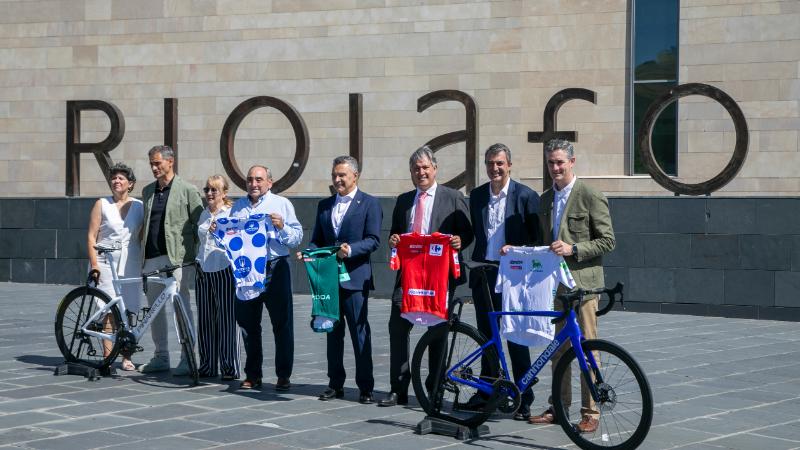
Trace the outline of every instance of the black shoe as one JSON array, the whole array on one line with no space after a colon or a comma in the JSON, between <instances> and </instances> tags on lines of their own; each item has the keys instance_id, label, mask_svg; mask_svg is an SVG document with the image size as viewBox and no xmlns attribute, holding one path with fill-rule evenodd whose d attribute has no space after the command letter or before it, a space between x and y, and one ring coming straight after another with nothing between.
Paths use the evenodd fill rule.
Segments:
<instances>
[{"instance_id":1,"label":"black shoe","mask_svg":"<svg viewBox=\"0 0 800 450\"><path fill-rule=\"evenodd\" d=\"M372 392L361 392L359 398L359 403L364 404L370 404L374 403L374 400Z\"/></svg>"},{"instance_id":2,"label":"black shoe","mask_svg":"<svg viewBox=\"0 0 800 450\"><path fill-rule=\"evenodd\" d=\"M378 402L378 406L385 407L400 405L405 405L408 403L408 399L407 394L400 394L392 392L383 399Z\"/></svg>"},{"instance_id":3,"label":"black shoe","mask_svg":"<svg viewBox=\"0 0 800 450\"><path fill-rule=\"evenodd\" d=\"M513 415L513 420L518 421L527 421L529 420L531 415L529 411L519 411Z\"/></svg>"},{"instance_id":4,"label":"black shoe","mask_svg":"<svg viewBox=\"0 0 800 450\"><path fill-rule=\"evenodd\" d=\"M324 392L319 395L318 399L322 401L327 401L335 398L340 399L344 397L344 393L343 389L336 389L328 387Z\"/></svg>"},{"instance_id":5,"label":"black shoe","mask_svg":"<svg viewBox=\"0 0 800 450\"><path fill-rule=\"evenodd\" d=\"M275 390L280 391L289 391L291 386L290 380L287 376L287 378L279 377L277 381L275 386Z\"/></svg>"}]
</instances>

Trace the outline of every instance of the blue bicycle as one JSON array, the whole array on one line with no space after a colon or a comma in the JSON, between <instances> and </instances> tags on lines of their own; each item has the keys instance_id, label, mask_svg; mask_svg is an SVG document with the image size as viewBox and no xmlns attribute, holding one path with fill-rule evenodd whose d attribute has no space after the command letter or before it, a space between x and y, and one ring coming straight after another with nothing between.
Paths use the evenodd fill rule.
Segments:
<instances>
[{"instance_id":1,"label":"blue bicycle","mask_svg":"<svg viewBox=\"0 0 800 450\"><path fill-rule=\"evenodd\" d=\"M652 394L645 374L633 357L620 346L605 340L584 340L576 318L586 295L607 295L609 303L596 314L600 317L612 309L618 295L622 302L623 285L619 283L612 289L578 290L557 296L563 311L490 312L491 340L485 337L474 327L459 320L464 302L456 298L450 309L449 321L429 329L421 338L412 356L412 382L418 402L428 415L473 428L485 422L496 409L509 414L518 410L522 392L539 381L537 377L548 361L564 349L554 368L551 397L556 420L573 442L583 449L635 449L645 438L652 422L653 408ZM551 317L554 324L565 321L565 325L516 384L510 376L498 328L499 317L503 315L518 315ZM580 407L570 409L574 397L579 405L587 405L589 393L599 420L598 428L592 433L581 433L574 424L581 419ZM480 272L487 289L485 270Z\"/></svg>"}]
</instances>

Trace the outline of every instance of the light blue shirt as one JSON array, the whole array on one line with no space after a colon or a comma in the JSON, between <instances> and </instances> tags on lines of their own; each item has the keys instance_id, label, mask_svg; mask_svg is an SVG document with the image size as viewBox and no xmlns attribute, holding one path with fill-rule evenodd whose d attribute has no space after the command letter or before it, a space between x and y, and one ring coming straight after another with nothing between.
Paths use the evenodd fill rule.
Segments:
<instances>
[{"instance_id":1,"label":"light blue shirt","mask_svg":"<svg viewBox=\"0 0 800 450\"><path fill-rule=\"evenodd\" d=\"M288 256L290 253L289 249L299 246L303 237L302 227L297 219L294 208L290 201L284 197L274 194L270 190L258 200L255 204L251 204L249 197L245 197L235 201L228 216L238 218L245 218L255 214L267 214L278 213L284 218L284 227L277 232L277 239L271 239L268 243L268 259L272 260L278 257Z\"/></svg>"}]
</instances>

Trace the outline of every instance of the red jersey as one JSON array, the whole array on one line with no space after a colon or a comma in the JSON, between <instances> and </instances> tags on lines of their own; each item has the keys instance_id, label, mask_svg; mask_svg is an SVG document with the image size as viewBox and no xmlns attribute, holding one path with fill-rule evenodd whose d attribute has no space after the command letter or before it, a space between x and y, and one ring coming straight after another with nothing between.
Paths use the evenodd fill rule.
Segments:
<instances>
[{"instance_id":1,"label":"red jersey","mask_svg":"<svg viewBox=\"0 0 800 450\"><path fill-rule=\"evenodd\" d=\"M460 277L460 269L457 251L450 246L450 235L437 233L430 235L411 233L402 234L400 242L392 250L390 264L392 270L400 269L402 263L401 284L403 295L401 309L401 316L415 324L430 326L447 320L449 274L456 278Z\"/></svg>"}]
</instances>

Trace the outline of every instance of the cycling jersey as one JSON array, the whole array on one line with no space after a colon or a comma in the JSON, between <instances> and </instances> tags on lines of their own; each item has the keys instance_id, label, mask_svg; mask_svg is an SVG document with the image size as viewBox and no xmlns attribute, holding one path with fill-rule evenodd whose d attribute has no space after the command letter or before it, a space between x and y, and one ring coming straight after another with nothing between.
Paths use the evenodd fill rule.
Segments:
<instances>
[{"instance_id":1,"label":"cycling jersey","mask_svg":"<svg viewBox=\"0 0 800 450\"><path fill-rule=\"evenodd\" d=\"M248 300L254 298L261 292L265 290L271 276L267 259L267 250L270 240L276 239L276 231L266 215L258 214L245 218L221 218L216 220L217 226L213 234L218 243L226 250L226 255L232 267L237 288L237 298L241 300Z\"/></svg>"},{"instance_id":2,"label":"cycling jersey","mask_svg":"<svg viewBox=\"0 0 800 450\"><path fill-rule=\"evenodd\" d=\"M557 288L560 283L571 289L575 287L575 282L563 258L550 251L548 247L512 247L506 255L501 256L498 276L495 291L502 292L502 303L503 311L552 311ZM511 315L503 315L501 323L501 336L520 345L531 346L547 345L554 337L554 328L550 317Z\"/></svg>"},{"instance_id":3,"label":"cycling jersey","mask_svg":"<svg viewBox=\"0 0 800 450\"><path fill-rule=\"evenodd\" d=\"M456 278L460 276L460 269L457 251L450 246L451 235L436 233L425 235L414 233L402 234L399 244L392 250L390 264L392 271L402 268L401 277L401 286L403 293L400 315L414 324L430 326L447 320L449 274Z\"/></svg>"},{"instance_id":4,"label":"cycling jersey","mask_svg":"<svg viewBox=\"0 0 800 450\"><path fill-rule=\"evenodd\" d=\"M343 262L338 260L336 254L340 247L336 246L302 250L303 260L307 271L312 298L312 316L311 329L316 332L330 332L336 324L340 318L339 299L339 282L346 281L350 279Z\"/></svg>"}]
</instances>

